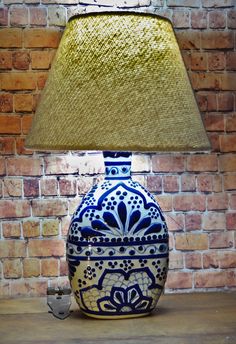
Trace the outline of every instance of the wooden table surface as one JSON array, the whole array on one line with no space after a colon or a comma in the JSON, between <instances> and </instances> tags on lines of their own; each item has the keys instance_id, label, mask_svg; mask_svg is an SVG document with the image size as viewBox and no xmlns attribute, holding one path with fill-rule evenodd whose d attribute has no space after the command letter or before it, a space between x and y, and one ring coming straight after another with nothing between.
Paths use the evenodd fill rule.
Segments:
<instances>
[{"instance_id":1,"label":"wooden table surface","mask_svg":"<svg viewBox=\"0 0 236 344\"><path fill-rule=\"evenodd\" d=\"M236 344L236 292L218 293L178 294L161 296L157 310L149 316L141 318L120 320L96 320L82 315L75 304L72 305L73 312L70 317L64 320L58 320L49 313L45 298L11 299L0 300L0 344L53 344L125 344L214 344Z\"/></svg>"}]
</instances>

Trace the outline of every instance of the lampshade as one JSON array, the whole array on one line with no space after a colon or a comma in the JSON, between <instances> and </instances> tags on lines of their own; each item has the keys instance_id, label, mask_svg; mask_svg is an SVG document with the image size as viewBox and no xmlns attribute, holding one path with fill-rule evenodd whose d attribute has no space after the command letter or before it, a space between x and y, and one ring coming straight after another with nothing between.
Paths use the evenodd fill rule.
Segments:
<instances>
[{"instance_id":1,"label":"lampshade","mask_svg":"<svg viewBox=\"0 0 236 344\"><path fill-rule=\"evenodd\" d=\"M158 16L144 13L125 12L104 12L78 15L69 21L61 41L40 100L33 122L32 128L26 142L28 148L40 150L103 150L134 151L174 151L207 150L210 146L174 33L170 20Z\"/></svg>"}]
</instances>

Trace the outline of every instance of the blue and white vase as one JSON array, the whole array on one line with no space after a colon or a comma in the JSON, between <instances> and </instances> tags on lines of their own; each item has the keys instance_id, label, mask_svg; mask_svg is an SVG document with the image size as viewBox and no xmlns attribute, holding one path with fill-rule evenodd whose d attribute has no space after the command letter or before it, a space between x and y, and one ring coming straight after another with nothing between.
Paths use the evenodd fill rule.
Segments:
<instances>
[{"instance_id":1,"label":"blue and white vase","mask_svg":"<svg viewBox=\"0 0 236 344\"><path fill-rule=\"evenodd\" d=\"M70 225L67 242L67 257L69 268L69 275L71 286L78 304L82 312L89 316L104 319L127 318L143 316L149 314L155 307L163 289L167 274L168 266L168 233L164 217L158 204L149 192L137 182L133 181L131 177L131 153L117 152L104 152L105 166L105 181L93 186L75 212Z\"/></svg>"}]
</instances>

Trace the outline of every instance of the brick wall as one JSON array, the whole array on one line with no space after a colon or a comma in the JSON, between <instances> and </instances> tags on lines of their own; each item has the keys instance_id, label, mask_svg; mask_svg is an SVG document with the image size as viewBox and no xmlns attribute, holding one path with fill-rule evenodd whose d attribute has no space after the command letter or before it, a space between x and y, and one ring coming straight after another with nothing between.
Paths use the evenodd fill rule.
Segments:
<instances>
[{"instance_id":1,"label":"brick wall","mask_svg":"<svg viewBox=\"0 0 236 344\"><path fill-rule=\"evenodd\" d=\"M0 83L1 87L0 102L0 173L1 177L0 186L0 296L43 295L48 284L66 284L65 239L70 217L81 198L96 180L101 180L103 169L101 155L93 153L38 154L25 150L24 143L40 93L44 86L51 63L66 22L72 14L97 10L104 7L133 8L158 13L172 19L183 55L213 148L210 154L138 154L134 156L133 170L135 178L139 180L153 192L165 212L170 232L170 270L167 283L167 290L180 292L236 288L236 98L236 52L235 48L236 32L236 9L234 0L27 0L2 0L0 7Z\"/></svg>"}]
</instances>

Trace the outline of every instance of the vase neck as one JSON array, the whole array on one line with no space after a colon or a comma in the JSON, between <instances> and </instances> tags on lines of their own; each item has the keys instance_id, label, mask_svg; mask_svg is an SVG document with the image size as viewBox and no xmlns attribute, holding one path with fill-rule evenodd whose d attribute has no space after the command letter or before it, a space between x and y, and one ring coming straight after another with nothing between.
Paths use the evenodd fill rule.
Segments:
<instances>
[{"instance_id":1,"label":"vase neck","mask_svg":"<svg viewBox=\"0 0 236 344\"><path fill-rule=\"evenodd\" d=\"M128 152L117 152L105 151L103 152L105 167L105 178L106 180L117 179L127 179L131 178L131 163L132 153Z\"/></svg>"}]
</instances>

